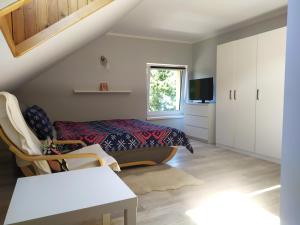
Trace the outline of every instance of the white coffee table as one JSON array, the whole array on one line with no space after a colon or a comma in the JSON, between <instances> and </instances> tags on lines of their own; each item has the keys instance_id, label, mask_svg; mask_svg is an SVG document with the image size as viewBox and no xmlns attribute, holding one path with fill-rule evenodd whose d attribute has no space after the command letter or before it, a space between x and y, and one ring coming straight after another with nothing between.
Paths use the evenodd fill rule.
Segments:
<instances>
[{"instance_id":1,"label":"white coffee table","mask_svg":"<svg viewBox=\"0 0 300 225\"><path fill-rule=\"evenodd\" d=\"M100 167L54 174L23 178L18 179L8 211L5 220L5 225L13 224L48 225L54 225L80 224L95 219L102 220L102 215L118 211L124 211L124 220L126 225L136 225L137 197L119 177L108 167Z\"/></svg>"}]
</instances>

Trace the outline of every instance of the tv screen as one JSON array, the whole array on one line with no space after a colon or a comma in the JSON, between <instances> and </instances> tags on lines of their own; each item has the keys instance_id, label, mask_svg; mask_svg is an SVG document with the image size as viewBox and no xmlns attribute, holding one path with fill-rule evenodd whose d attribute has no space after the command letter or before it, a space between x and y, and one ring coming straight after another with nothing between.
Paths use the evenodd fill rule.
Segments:
<instances>
[{"instance_id":1,"label":"tv screen","mask_svg":"<svg viewBox=\"0 0 300 225\"><path fill-rule=\"evenodd\" d=\"M213 78L206 78L204 79L190 80L189 91L190 89L189 96L190 100L199 101L205 102L205 100L213 100L213 89L214 87L213 82Z\"/></svg>"}]
</instances>

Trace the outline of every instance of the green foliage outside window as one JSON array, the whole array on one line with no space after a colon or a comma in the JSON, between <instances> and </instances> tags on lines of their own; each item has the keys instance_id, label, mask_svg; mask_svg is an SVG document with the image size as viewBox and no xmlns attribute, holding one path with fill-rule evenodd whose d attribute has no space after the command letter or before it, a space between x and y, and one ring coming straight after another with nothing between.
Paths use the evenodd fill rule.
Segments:
<instances>
[{"instance_id":1,"label":"green foliage outside window","mask_svg":"<svg viewBox=\"0 0 300 225\"><path fill-rule=\"evenodd\" d=\"M150 74L150 83L149 104L149 108L151 112L160 111L172 111L179 110L178 90L180 94L180 85L178 88L178 81L180 83L180 73L174 70L160 69L151 69Z\"/></svg>"}]
</instances>

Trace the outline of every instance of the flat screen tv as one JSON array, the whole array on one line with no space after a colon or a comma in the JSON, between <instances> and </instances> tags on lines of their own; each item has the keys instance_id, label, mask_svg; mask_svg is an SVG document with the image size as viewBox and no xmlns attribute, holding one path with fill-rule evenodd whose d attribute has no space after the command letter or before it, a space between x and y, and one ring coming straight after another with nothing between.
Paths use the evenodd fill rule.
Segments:
<instances>
[{"instance_id":1,"label":"flat screen tv","mask_svg":"<svg viewBox=\"0 0 300 225\"><path fill-rule=\"evenodd\" d=\"M189 99L193 101L202 101L202 103L205 103L205 101L209 101L213 100L214 94L214 89L213 78L206 78L202 79L190 80L189 87Z\"/></svg>"}]
</instances>

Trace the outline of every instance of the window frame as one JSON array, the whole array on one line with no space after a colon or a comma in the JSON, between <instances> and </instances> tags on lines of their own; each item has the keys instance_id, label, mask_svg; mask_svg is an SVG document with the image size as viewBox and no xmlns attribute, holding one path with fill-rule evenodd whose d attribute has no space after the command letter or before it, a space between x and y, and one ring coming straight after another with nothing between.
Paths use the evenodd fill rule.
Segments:
<instances>
[{"instance_id":1,"label":"window frame","mask_svg":"<svg viewBox=\"0 0 300 225\"><path fill-rule=\"evenodd\" d=\"M147 120L166 119L170 119L183 118L184 111L183 107L186 100L186 94L187 86L186 88L188 76L188 66L186 65L165 64L153 63L147 63L146 71L147 77L147 82L146 80L147 86ZM150 85L151 67L158 67L164 69L173 69L175 70L179 68L184 68L181 73L181 88L179 110L171 111L161 111L151 112L150 109L149 105L150 101Z\"/></svg>"}]
</instances>

